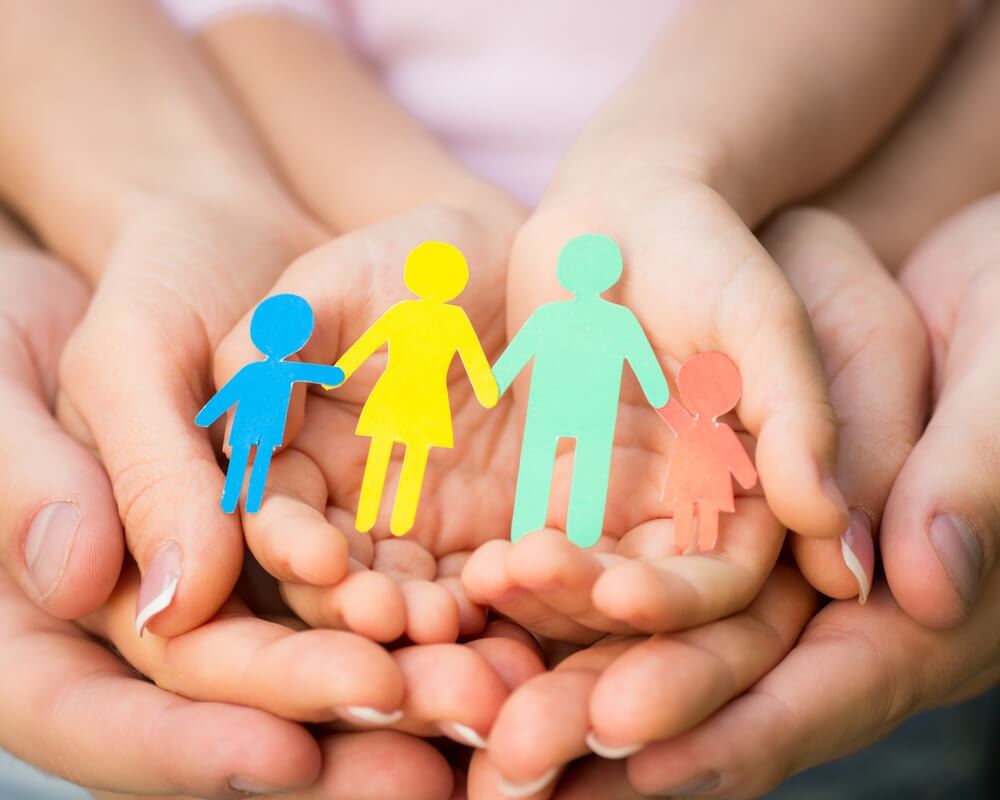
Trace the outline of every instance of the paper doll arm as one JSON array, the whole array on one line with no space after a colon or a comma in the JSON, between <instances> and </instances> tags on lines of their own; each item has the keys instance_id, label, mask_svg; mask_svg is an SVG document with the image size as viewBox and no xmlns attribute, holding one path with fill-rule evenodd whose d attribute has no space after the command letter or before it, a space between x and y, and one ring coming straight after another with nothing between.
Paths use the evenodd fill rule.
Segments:
<instances>
[{"instance_id":1,"label":"paper doll arm","mask_svg":"<svg viewBox=\"0 0 1000 800\"><path fill-rule=\"evenodd\" d=\"M656 410L659 415L674 432L679 435L681 431L690 423L691 418L689 414L676 399L670 398L666 404Z\"/></svg>"},{"instance_id":2,"label":"paper doll arm","mask_svg":"<svg viewBox=\"0 0 1000 800\"><path fill-rule=\"evenodd\" d=\"M653 407L658 409L666 405L670 398L669 388L657 358L638 320L633 317L629 321L625 351L625 357L638 380L647 400Z\"/></svg>"},{"instance_id":3,"label":"paper doll arm","mask_svg":"<svg viewBox=\"0 0 1000 800\"><path fill-rule=\"evenodd\" d=\"M286 362L289 366L292 380L296 382L305 382L317 384L321 384L326 388L331 388L340 385L344 380L344 372L340 367L317 364L293 362Z\"/></svg>"},{"instance_id":4,"label":"paper doll arm","mask_svg":"<svg viewBox=\"0 0 1000 800\"><path fill-rule=\"evenodd\" d=\"M201 427L209 427L239 401L245 381L245 366L233 376L205 405L198 413L195 419L195 424Z\"/></svg>"},{"instance_id":5,"label":"paper doll arm","mask_svg":"<svg viewBox=\"0 0 1000 800\"><path fill-rule=\"evenodd\" d=\"M365 331L359 339L345 351L335 365L343 372L342 383L350 378L357 369L387 341L388 335L389 319L394 307L388 310Z\"/></svg>"},{"instance_id":6,"label":"paper doll arm","mask_svg":"<svg viewBox=\"0 0 1000 800\"><path fill-rule=\"evenodd\" d=\"M498 385L499 395L502 396L519 373L531 360L535 353L539 336L538 309L528 319L510 342L493 366L492 371Z\"/></svg>"},{"instance_id":7,"label":"paper doll arm","mask_svg":"<svg viewBox=\"0 0 1000 800\"><path fill-rule=\"evenodd\" d=\"M730 470L740 486L748 490L756 484L758 477L754 464L736 434L730 429L726 438L726 454Z\"/></svg>"},{"instance_id":8,"label":"paper doll arm","mask_svg":"<svg viewBox=\"0 0 1000 800\"><path fill-rule=\"evenodd\" d=\"M493 408L499 400L499 389L498 384L485 353L470 321L463 311L462 316L462 323L459 328L457 348L458 352L480 404L487 408Z\"/></svg>"}]
</instances>

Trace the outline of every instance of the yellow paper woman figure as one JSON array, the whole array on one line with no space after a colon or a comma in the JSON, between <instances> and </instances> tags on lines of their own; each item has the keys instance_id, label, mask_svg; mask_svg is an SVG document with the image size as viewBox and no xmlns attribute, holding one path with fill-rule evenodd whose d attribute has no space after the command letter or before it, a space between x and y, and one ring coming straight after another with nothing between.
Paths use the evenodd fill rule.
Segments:
<instances>
[{"instance_id":1,"label":"yellow paper woman figure","mask_svg":"<svg viewBox=\"0 0 1000 800\"><path fill-rule=\"evenodd\" d=\"M430 241L420 244L408 254L404 272L404 284L420 299L403 301L390 308L345 352L335 365L342 369L346 380L385 343L389 348L387 366L369 396L360 415L355 433L372 438L361 489L355 527L363 533L371 530L376 522L393 445L400 442L406 448L389 530L401 537L413 527L430 447L453 447L453 434L447 375L456 352L460 356L477 398L484 407L491 408L498 402L498 387L485 354L470 321L463 309L447 302L462 293L470 276L464 255L450 243Z\"/></svg>"}]
</instances>

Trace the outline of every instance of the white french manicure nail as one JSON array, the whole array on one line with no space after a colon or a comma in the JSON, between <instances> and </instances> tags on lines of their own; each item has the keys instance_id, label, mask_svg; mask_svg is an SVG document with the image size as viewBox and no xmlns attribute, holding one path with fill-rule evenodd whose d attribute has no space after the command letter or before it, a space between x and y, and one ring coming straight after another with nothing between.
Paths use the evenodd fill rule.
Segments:
<instances>
[{"instance_id":1,"label":"white french manicure nail","mask_svg":"<svg viewBox=\"0 0 1000 800\"><path fill-rule=\"evenodd\" d=\"M347 706L335 710L340 716L354 723L364 725L377 725L381 726L394 724L400 721L404 715L402 709L390 712L383 712L373 708L358 706Z\"/></svg>"},{"instance_id":2,"label":"white french manicure nail","mask_svg":"<svg viewBox=\"0 0 1000 800\"><path fill-rule=\"evenodd\" d=\"M532 782L523 784L519 784L511 782L501 777L498 784L501 793L508 798L525 798L537 793L544 789L548 786L555 780L559 773L559 767L552 769L539 778Z\"/></svg>"},{"instance_id":3,"label":"white french manicure nail","mask_svg":"<svg viewBox=\"0 0 1000 800\"><path fill-rule=\"evenodd\" d=\"M601 757L610 760L619 760L624 759L638 752L642 749L643 745L628 745L615 748L603 745L597 738L594 732L592 731L586 735L585 740L588 747L592 752Z\"/></svg>"},{"instance_id":4,"label":"white french manicure nail","mask_svg":"<svg viewBox=\"0 0 1000 800\"><path fill-rule=\"evenodd\" d=\"M147 625L151 619L169 607L176 593L182 573L183 557L179 544L173 540L165 543L156 551L142 580L137 599L137 608L135 622L136 634L141 637Z\"/></svg>"},{"instance_id":5,"label":"white french manicure nail","mask_svg":"<svg viewBox=\"0 0 1000 800\"><path fill-rule=\"evenodd\" d=\"M488 744L485 738L473 728L458 722L443 722L438 724L444 735L468 746L479 749L487 749Z\"/></svg>"}]
</instances>

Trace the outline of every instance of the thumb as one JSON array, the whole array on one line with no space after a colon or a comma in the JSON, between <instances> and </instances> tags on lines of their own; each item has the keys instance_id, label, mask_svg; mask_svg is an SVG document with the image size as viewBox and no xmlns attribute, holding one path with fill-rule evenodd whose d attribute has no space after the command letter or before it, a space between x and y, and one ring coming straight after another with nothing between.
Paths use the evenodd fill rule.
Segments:
<instances>
[{"instance_id":1,"label":"thumb","mask_svg":"<svg viewBox=\"0 0 1000 800\"><path fill-rule=\"evenodd\" d=\"M903 278L925 317L939 316L941 292L934 288L944 283L964 285L948 329L931 328L939 343L938 402L926 431L904 467L890 497L883 528L883 558L889 583L901 607L921 624L948 628L966 619L987 576L995 567L1000 521L1000 419L995 400L1000 390L1000 320L996 312L1000 302L1000 196L965 211L947 224L913 256Z\"/></svg>"},{"instance_id":2,"label":"thumb","mask_svg":"<svg viewBox=\"0 0 1000 800\"><path fill-rule=\"evenodd\" d=\"M813 586L831 597L867 599L874 578L875 550L873 538L894 482L920 434L926 414L929 357L924 329L913 307L858 233L832 213L814 209L800 209L784 213L761 237L807 307L814 327L839 424L837 477L851 510L851 524L838 540L795 537L790 541L799 567Z\"/></svg>"},{"instance_id":3,"label":"thumb","mask_svg":"<svg viewBox=\"0 0 1000 800\"><path fill-rule=\"evenodd\" d=\"M28 595L46 611L58 617L75 618L90 613L107 599L115 584L123 559L123 536L107 476L95 458L61 429L49 408L59 352L70 331L82 314L88 300L85 286L57 263L15 240L8 228L0 226L0 274L4 290L0 294L0 420L0 451L8 457L0 476L0 562Z\"/></svg>"}]
</instances>

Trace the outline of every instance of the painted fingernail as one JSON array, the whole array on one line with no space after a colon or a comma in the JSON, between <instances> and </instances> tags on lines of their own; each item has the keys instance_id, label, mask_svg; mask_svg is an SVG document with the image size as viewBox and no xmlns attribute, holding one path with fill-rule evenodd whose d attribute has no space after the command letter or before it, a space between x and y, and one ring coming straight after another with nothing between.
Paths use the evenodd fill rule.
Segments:
<instances>
[{"instance_id":1,"label":"painted fingernail","mask_svg":"<svg viewBox=\"0 0 1000 800\"><path fill-rule=\"evenodd\" d=\"M179 544L173 540L161 545L156 551L143 577L138 595L135 623L136 634L141 637L151 619L169 607L175 596L182 573L183 565L183 555Z\"/></svg>"},{"instance_id":2,"label":"painted fingernail","mask_svg":"<svg viewBox=\"0 0 1000 800\"><path fill-rule=\"evenodd\" d=\"M479 749L486 749L488 744L485 738L473 728L458 722L441 722L438 727L444 735L462 744Z\"/></svg>"},{"instance_id":3,"label":"painted fingernail","mask_svg":"<svg viewBox=\"0 0 1000 800\"><path fill-rule=\"evenodd\" d=\"M698 775L692 779L681 784L670 787L660 792L657 796L662 797L679 797L687 795L696 795L710 792L718 788L721 783L721 775L712 769Z\"/></svg>"},{"instance_id":4,"label":"painted fingernail","mask_svg":"<svg viewBox=\"0 0 1000 800\"><path fill-rule=\"evenodd\" d=\"M928 529L930 540L961 599L967 606L971 606L978 592L983 562L982 545L971 524L961 517L953 514L944 513L936 516L932 521Z\"/></svg>"},{"instance_id":5,"label":"painted fingernail","mask_svg":"<svg viewBox=\"0 0 1000 800\"><path fill-rule=\"evenodd\" d=\"M231 790L247 797L251 797L287 793L295 790L291 788L268 787L253 780L236 777L230 780L228 785Z\"/></svg>"},{"instance_id":6,"label":"painted fingernail","mask_svg":"<svg viewBox=\"0 0 1000 800\"><path fill-rule=\"evenodd\" d=\"M559 767L552 769L539 778L532 782L520 784L511 782L501 777L498 783L498 787L500 791L505 797L512 798L523 798L528 797L541 791L550 785L557 777L559 773Z\"/></svg>"},{"instance_id":7,"label":"painted fingernail","mask_svg":"<svg viewBox=\"0 0 1000 800\"><path fill-rule=\"evenodd\" d=\"M615 747L606 746L600 742L595 733L592 731L586 735L585 740L587 745L592 752L601 757L610 760L619 760L624 759L640 751L643 745L631 745Z\"/></svg>"},{"instance_id":8,"label":"painted fingernail","mask_svg":"<svg viewBox=\"0 0 1000 800\"><path fill-rule=\"evenodd\" d=\"M860 509L852 508L850 512L850 525L841 538L843 560L857 581L859 588L858 601L864 606L868 598L873 584L875 558L871 522L867 513Z\"/></svg>"},{"instance_id":9,"label":"painted fingernail","mask_svg":"<svg viewBox=\"0 0 1000 800\"><path fill-rule=\"evenodd\" d=\"M28 575L40 599L45 599L55 591L64 575L81 518L78 507L73 502L60 501L48 503L35 514L28 529L24 547L24 556Z\"/></svg>"},{"instance_id":10,"label":"painted fingernail","mask_svg":"<svg viewBox=\"0 0 1000 800\"><path fill-rule=\"evenodd\" d=\"M347 706L336 709L336 714L349 721L361 725L374 725L381 726L394 724L400 721L404 715L402 710L397 710L386 712L370 707L356 706Z\"/></svg>"}]
</instances>

